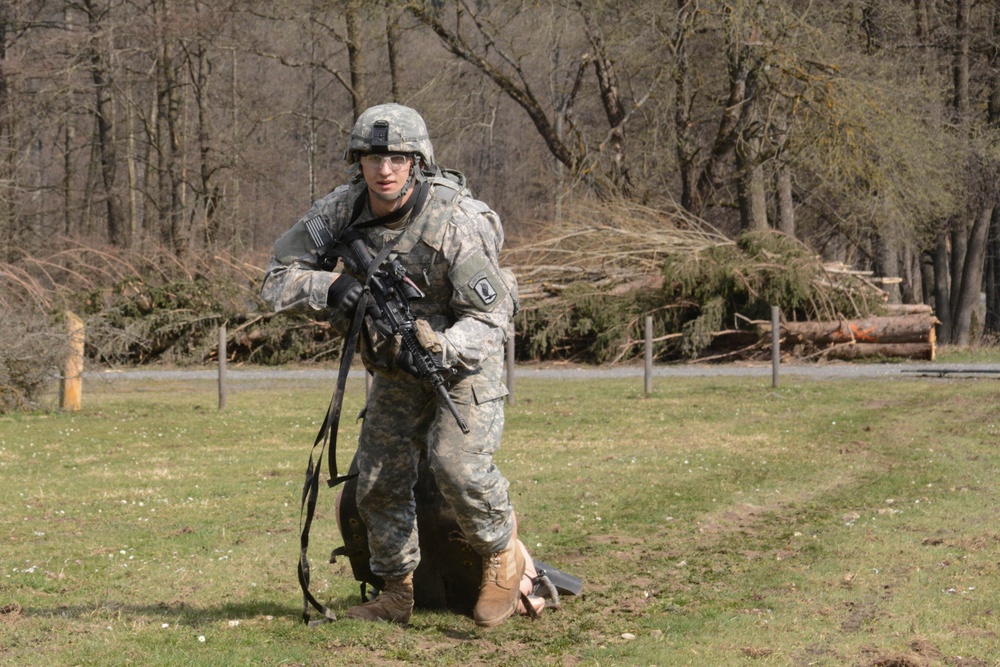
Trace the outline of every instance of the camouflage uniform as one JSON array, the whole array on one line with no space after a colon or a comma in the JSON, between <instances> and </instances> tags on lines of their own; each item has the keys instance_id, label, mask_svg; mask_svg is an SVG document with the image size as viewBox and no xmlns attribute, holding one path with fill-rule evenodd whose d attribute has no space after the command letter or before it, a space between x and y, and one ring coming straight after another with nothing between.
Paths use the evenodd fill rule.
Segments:
<instances>
[{"instance_id":1,"label":"camouflage uniform","mask_svg":"<svg viewBox=\"0 0 1000 667\"><path fill-rule=\"evenodd\" d=\"M441 342L443 364L457 370L448 392L471 429L466 436L430 385L395 367L398 341L380 339L372 327L361 339L362 359L374 375L355 459L359 472L357 505L368 530L374 574L390 579L414 571L419 561L414 487L421 452L426 453L440 490L456 513L464 534L478 554L491 554L507 546L514 529L507 481L491 460L500 443L504 422L502 371L504 342L515 304L513 275L499 268L498 256L504 239L499 217L452 179L425 175L431 188L422 209L392 230L380 224L363 230L374 254L397 235L401 235L392 251L426 296L410 304L415 317L428 321ZM319 269L316 246L308 229L321 221L336 239L351 222L356 202L367 194L365 182L358 178L321 199L275 244L275 255L268 268L261 294L277 310L324 310L333 274ZM355 223L373 219L367 205Z\"/></svg>"}]
</instances>

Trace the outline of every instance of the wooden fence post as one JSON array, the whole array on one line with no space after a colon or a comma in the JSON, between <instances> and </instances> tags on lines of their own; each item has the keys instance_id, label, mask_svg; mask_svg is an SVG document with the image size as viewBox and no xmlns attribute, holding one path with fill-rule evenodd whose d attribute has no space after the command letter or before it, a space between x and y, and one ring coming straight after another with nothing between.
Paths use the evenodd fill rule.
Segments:
<instances>
[{"instance_id":1,"label":"wooden fence post","mask_svg":"<svg viewBox=\"0 0 1000 667\"><path fill-rule=\"evenodd\" d=\"M220 325L218 332L218 386L219 410L226 410L228 393L226 364L227 360L227 328L225 323Z\"/></svg>"},{"instance_id":2,"label":"wooden fence post","mask_svg":"<svg viewBox=\"0 0 1000 667\"><path fill-rule=\"evenodd\" d=\"M84 359L85 329L82 319L70 311L65 311L68 330L69 347L60 384L60 405L63 410L74 411L80 410L82 402L82 380Z\"/></svg>"},{"instance_id":3,"label":"wooden fence post","mask_svg":"<svg viewBox=\"0 0 1000 667\"><path fill-rule=\"evenodd\" d=\"M645 340L644 355L645 395L650 395L653 391L653 347L652 343L653 333L653 317L648 314L645 318Z\"/></svg>"},{"instance_id":4,"label":"wooden fence post","mask_svg":"<svg viewBox=\"0 0 1000 667\"><path fill-rule=\"evenodd\" d=\"M772 344L771 342L772 354L772 387L777 388L779 384L780 346L780 310L778 306L772 306L771 312Z\"/></svg>"},{"instance_id":5,"label":"wooden fence post","mask_svg":"<svg viewBox=\"0 0 1000 667\"><path fill-rule=\"evenodd\" d=\"M506 343L506 382L508 391L507 400L507 405L514 405L515 401L515 389L514 385L515 379L514 367L515 357L515 333L513 327L510 328Z\"/></svg>"}]
</instances>

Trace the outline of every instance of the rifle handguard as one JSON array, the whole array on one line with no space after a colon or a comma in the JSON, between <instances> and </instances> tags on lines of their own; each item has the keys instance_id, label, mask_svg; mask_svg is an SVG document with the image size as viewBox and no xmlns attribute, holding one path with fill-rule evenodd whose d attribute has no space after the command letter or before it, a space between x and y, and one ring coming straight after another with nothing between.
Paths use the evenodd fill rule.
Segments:
<instances>
[{"instance_id":1,"label":"rifle handguard","mask_svg":"<svg viewBox=\"0 0 1000 667\"><path fill-rule=\"evenodd\" d=\"M466 422L459 412L448 392L446 373L450 376L454 371L441 366L434 357L421 346L412 327L405 327L400 330L401 344L411 355L420 377L428 379L448 408L462 432L467 435L470 431Z\"/></svg>"}]
</instances>

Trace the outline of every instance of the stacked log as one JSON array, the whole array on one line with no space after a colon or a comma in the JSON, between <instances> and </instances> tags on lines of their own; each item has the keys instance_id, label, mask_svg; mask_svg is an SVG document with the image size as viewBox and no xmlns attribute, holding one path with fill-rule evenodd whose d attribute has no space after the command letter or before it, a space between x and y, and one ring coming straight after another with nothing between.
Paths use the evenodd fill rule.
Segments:
<instances>
[{"instance_id":1,"label":"stacked log","mask_svg":"<svg viewBox=\"0 0 1000 667\"><path fill-rule=\"evenodd\" d=\"M848 360L875 357L934 360L936 342L935 325L939 323L928 308L917 308L897 316L872 317L854 320L793 322L785 322L780 325L784 344L793 348L810 347L817 350L815 355L827 358ZM762 325L762 336L770 334L770 324Z\"/></svg>"}]
</instances>

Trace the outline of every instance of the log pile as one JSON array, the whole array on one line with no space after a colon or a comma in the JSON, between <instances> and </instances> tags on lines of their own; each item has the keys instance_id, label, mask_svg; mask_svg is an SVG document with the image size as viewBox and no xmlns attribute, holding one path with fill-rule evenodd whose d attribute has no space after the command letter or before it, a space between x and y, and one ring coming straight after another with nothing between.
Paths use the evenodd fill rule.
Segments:
<instances>
[{"instance_id":1,"label":"log pile","mask_svg":"<svg viewBox=\"0 0 1000 667\"><path fill-rule=\"evenodd\" d=\"M841 360L852 360L870 358L896 358L933 361L936 355L936 325L940 323L934 316L930 306L923 304L883 304L882 309L887 311L887 315L852 319L838 319L834 321L786 322L781 325L784 344L800 351L798 356L810 356ZM889 296L882 286L900 283L901 278L875 276L873 272L850 269L841 263L824 264L825 274L849 276L882 295L882 300L887 301ZM770 326L767 326L766 336L770 336Z\"/></svg>"},{"instance_id":2,"label":"log pile","mask_svg":"<svg viewBox=\"0 0 1000 667\"><path fill-rule=\"evenodd\" d=\"M792 350L798 350L797 356L820 356L827 359L850 360L875 357L926 360L931 361L935 359L936 350L935 325L939 323L928 306L912 307L899 309L903 314L851 320L799 322L785 322L780 325L783 344ZM770 336L770 324L761 326L761 336Z\"/></svg>"}]
</instances>

